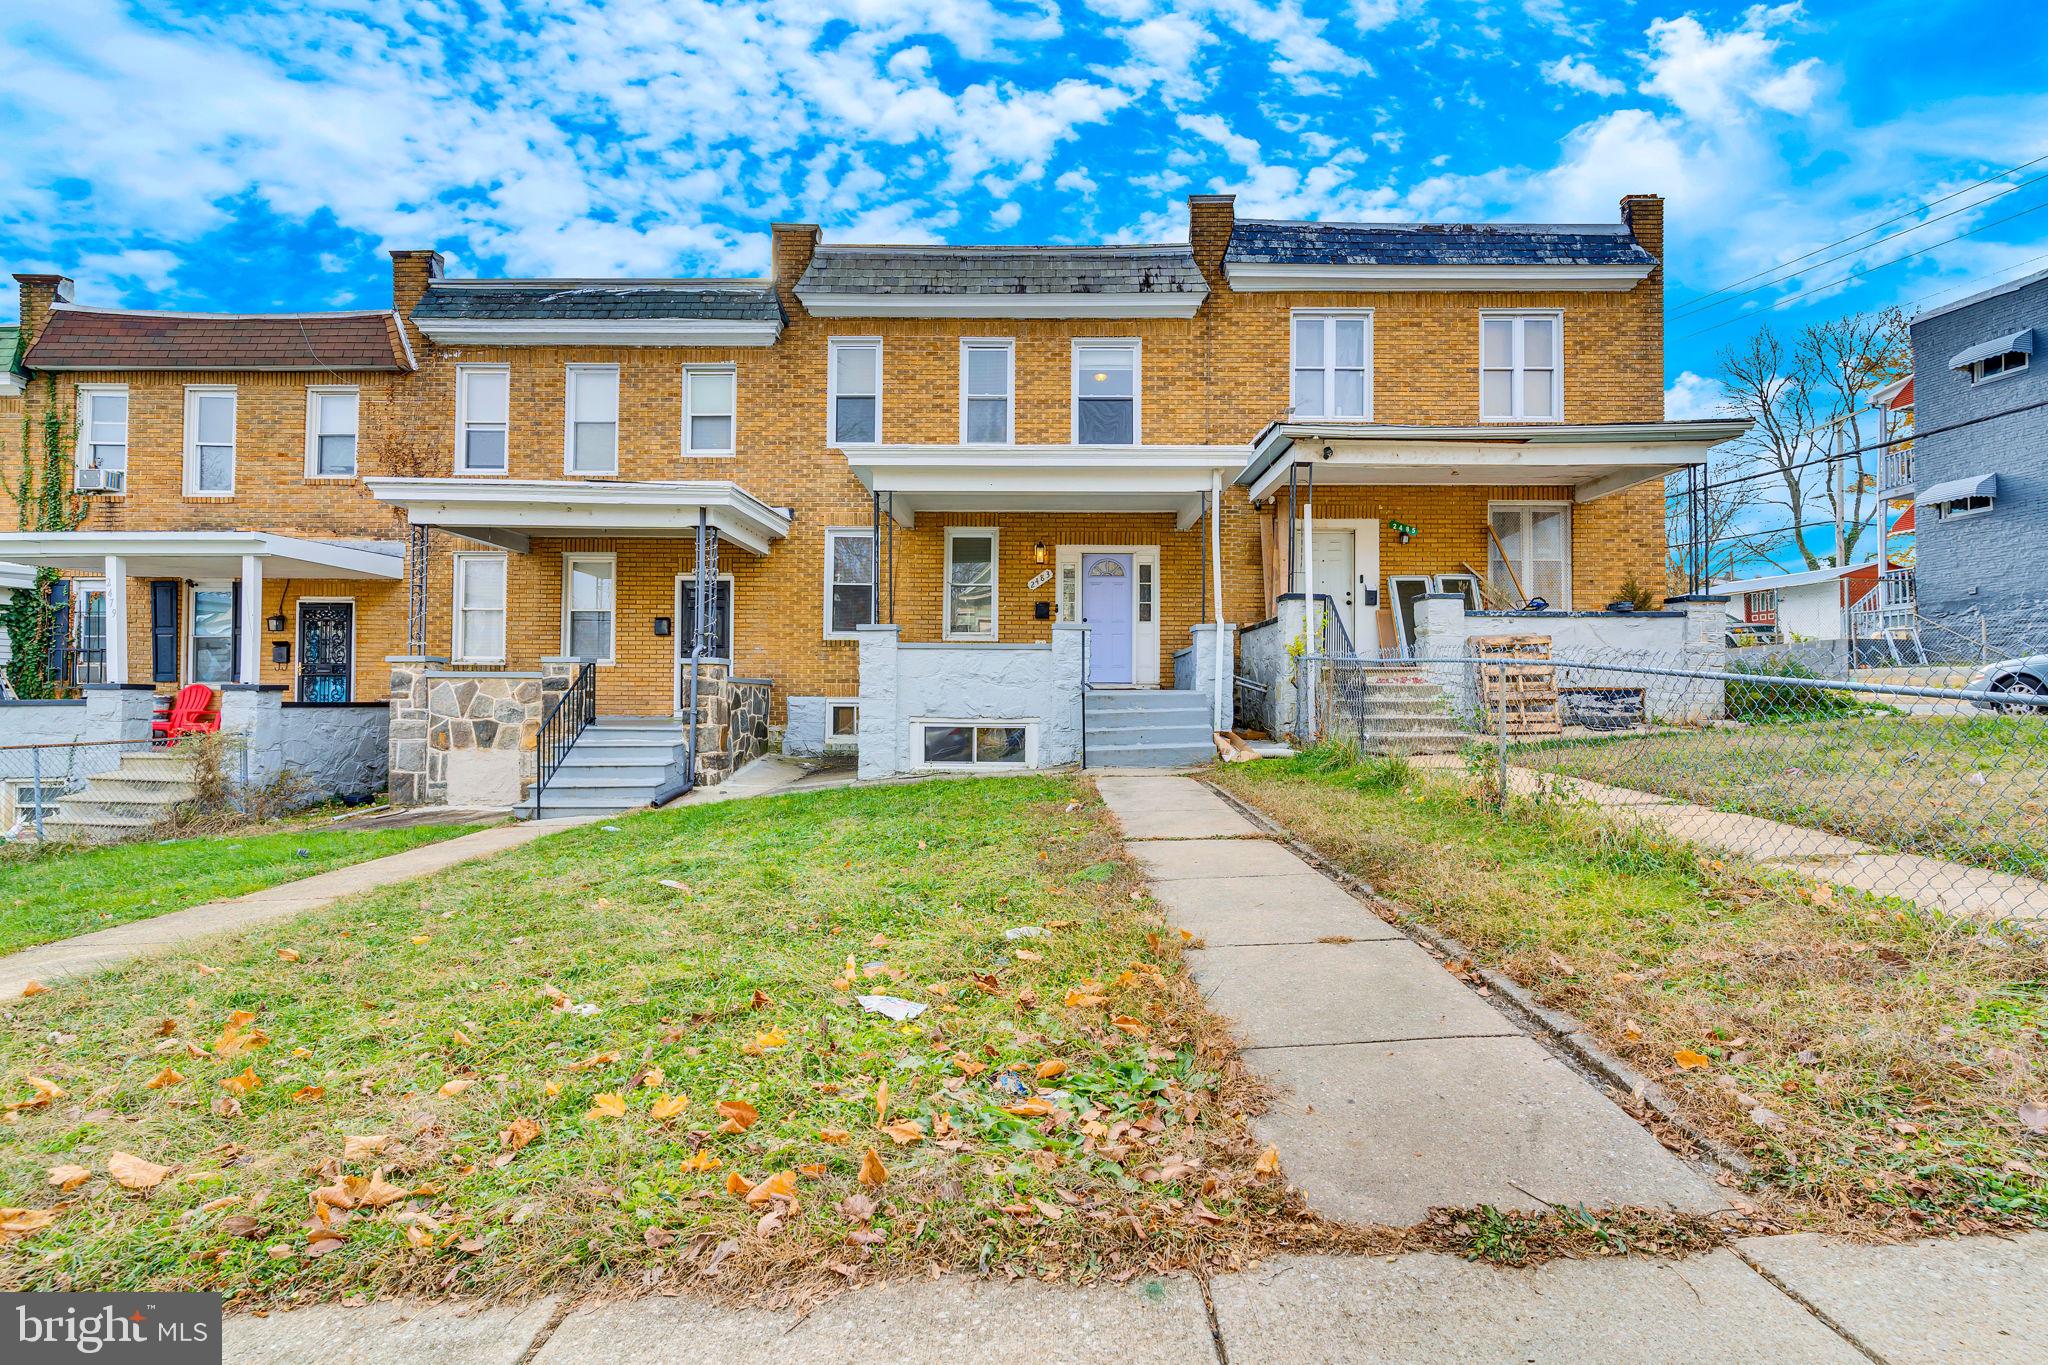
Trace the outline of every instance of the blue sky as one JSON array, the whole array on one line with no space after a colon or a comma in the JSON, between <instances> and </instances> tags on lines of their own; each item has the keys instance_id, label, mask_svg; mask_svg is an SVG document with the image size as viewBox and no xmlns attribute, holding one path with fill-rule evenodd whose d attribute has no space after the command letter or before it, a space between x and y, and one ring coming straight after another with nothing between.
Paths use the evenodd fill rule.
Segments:
<instances>
[{"instance_id":1,"label":"blue sky","mask_svg":"<svg viewBox=\"0 0 2048 1365\"><path fill-rule=\"evenodd\" d=\"M2048 151L2048 6L1935 0L1767 6L1517 0L1106 0L1063 6L972 0L813 0L769 5L665 0L553 0L542 7L475 0L366 0L338 3L12 3L0 23L0 251L12 269L64 269L86 302L183 309L319 308L389 303L384 248L438 245L457 274L760 274L770 219L814 219L836 240L1169 240L1182 236L1187 192L1235 191L1241 214L1332 218L1611 220L1622 192L1657 191L1671 200L1671 307ZM1674 416L1711 407L1713 355L1765 315L1786 324L1853 308L1931 301L2048 265L2048 210L1993 226L1994 219L2048 202L2047 182L2008 193L1976 188L1889 230L1962 206L1963 214L1804 272L1671 326L1666 377ZM1977 228L1975 234L1893 267L1890 257Z\"/></svg>"}]
</instances>

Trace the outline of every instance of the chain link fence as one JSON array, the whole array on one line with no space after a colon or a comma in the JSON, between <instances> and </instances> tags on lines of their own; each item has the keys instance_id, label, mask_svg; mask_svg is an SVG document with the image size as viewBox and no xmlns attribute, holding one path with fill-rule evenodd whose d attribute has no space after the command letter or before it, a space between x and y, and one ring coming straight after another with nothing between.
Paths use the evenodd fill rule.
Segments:
<instances>
[{"instance_id":1,"label":"chain link fence","mask_svg":"<svg viewBox=\"0 0 2048 1365\"><path fill-rule=\"evenodd\" d=\"M1476 772L1509 812L1515 795L1584 801L1622 818L1653 824L1709 850L1922 908L1997 920L2048 918L2048 656L1859 667L1796 650L1750 651L1719 668L1677 656L1550 657L1547 639L1526 635L1476 642L1464 657L1380 661L1310 655L1299 660L1295 683L1303 739Z\"/></svg>"},{"instance_id":2,"label":"chain link fence","mask_svg":"<svg viewBox=\"0 0 2048 1365\"><path fill-rule=\"evenodd\" d=\"M125 818L120 790L105 791L108 800L89 810L68 809L60 803L83 792L91 779L114 772L127 754L147 754L157 747L149 739L17 745L0 744L0 843L28 842L61 836L68 822L107 816Z\"/></svg>"}]
</instances>

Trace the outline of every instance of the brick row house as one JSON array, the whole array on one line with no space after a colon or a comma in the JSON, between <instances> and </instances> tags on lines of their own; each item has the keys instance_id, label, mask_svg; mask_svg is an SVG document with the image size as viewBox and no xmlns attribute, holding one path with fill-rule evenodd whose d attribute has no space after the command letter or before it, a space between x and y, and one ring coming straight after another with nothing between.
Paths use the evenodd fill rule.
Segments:
<instances>
[{"instance_id":1,"label":"brick row house","mask_svg":"<svg viewBox=\"0 0 2048 1365\"><path fill-rule=\"evenodd\" d=\"M1662 419L1662 202L1632 195L1610 225L1337 224L1238 220L1229 196L1192 196L1187 243L1137 246L959 247L833 244L811 225L775 224L768 280L488 280L449 278L433 251L394 251L390 310L300 315L187 315L80 307L61 277L20 275L25 410L53 401L75 425L75 473L87 510L77 530L0 534L0 559L64 572L72 630L103 621L87 682L133 690L196 682L272 691L294 706L389 704L391 790L402 801L519 800L558 756L537 733L566 697L598 722L571 747L642 766L585 778L593 806L674 785L675 765L630 754L633 744L691 744L680 765L708 781L745 758L772 725L792 752L857 749L862 773L1090 762L1193 759L1230 719L1232 676L1257 674L1277 637L1314 630L1328 652L1412 655L1427 603L1455 596L1462 612L1536 608L1559 621L1601 609L1625 585L1663 582L1666 477L1739 428Z\"/></svg>"}]
</instances>

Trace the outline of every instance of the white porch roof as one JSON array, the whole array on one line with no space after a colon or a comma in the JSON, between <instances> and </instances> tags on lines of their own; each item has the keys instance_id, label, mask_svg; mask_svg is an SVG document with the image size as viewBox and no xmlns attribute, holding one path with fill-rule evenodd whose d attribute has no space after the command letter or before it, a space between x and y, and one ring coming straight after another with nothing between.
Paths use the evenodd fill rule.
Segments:
<instances>
[{"instance_id":1,"label":"white porch roof","mask_svg":"<svg viewBox=\"0 0 2048 1365\"><path fill-rule=\"evenodd\" d=\"M1177 529L1186 530L1199 520L1215 474L1230 479L1243 464L1247 452L1244 446L946 445L849 446L842 450L855 477L871 492L885 495L895 520L908 528L920 512L1143 512L1175 514Z\"/></svg>"},{"instance_id":2,"label":"white porch roof","mask_svg":"<svg viewBox=\"0 0 2048 1365\"><path fill-rule=\"evenodd\" d=\"M148 578L236 577L244 556L259 558L264 574L290 578L396 580L403 576L403 543L394 540L329 541L262 532L211 531L165 532L69 531L0 533L0 560L83 573L104 573L109 557L124 558L129 576Z\"/></svg>"},{"instance_id":3,"label":"white porch roof","mask_svg":"<svg viewBox=\"0 0 2048 1365\"><path fill-rule=\"evenodd\" d=\"M534 480L491 478L376 478L364 480L377 500L403 508L414 523L444 528L472 539L525 553L532 537L676 537L694 533L701 510L722 538L757 554L766 554L773 542L787 535L792 520L789 510L772 507L729 480L626 481Z\"/></svg>"},{"instance_id":4,"label":"white porch roof","mask_svg":"<svg viewBox=\"0 0 2048 1365\"><path fill-rule=\"evenodd\" d=\"M1744 420L1595 424L1493 424L1459 427L1378 425L1354 423L1275 423L1254 441L1251 458L1235 480L1258 502L1284 489L1291 465L1313 463L1315 485L1417 486L1561 485L1573 488L1575 502L1588 502L1703 462L1709 447L1740 436L1749 426Z\"/></svg>"}]
</instances>

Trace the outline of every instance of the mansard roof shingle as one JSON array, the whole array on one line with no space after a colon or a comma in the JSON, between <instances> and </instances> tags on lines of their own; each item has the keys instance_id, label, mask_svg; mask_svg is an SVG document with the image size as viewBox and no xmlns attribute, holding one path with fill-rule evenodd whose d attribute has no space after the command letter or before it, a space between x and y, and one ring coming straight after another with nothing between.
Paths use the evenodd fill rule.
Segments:
<instances>
[{"instance_id":1,"label":"mansard roof shingle","mask_svg":"<svg viewBox=\"0 0 2048 1365\"><path fill-rule=\"evenodd\" d=\"M416 322L535 320L539 321L666 320L691 319L780 322L780 305L772 286L757 281L437 280L431 284L411 315Z\"/></svg>"},{"instance_id":2,"label":"mansard roof shingle","mask_svg":"<svg viewBox=\"0 0 2048 1365\"><path fill-rule=\"evenodd\" d=\"M74 371L108 370L179 371L224 370L281 371L402 371L414 368L391 311L296 314L197 314L96 309L58 303L22 361L27 369Z\"/></svg>"},{"instance_id":3,"label":"mansard roof shingle","mask_svg":"<svg viewBox=\"0 0 2048 1365\"><path fill-rule=\"evenodd\" d=\"M1168 244L1123 246L924 246L820 245L797 285L798 295L917 295L1086 294L1203 295L1207 290L1189 246Z\"/></svg>"},{"instance_id":4,"label":"mansard roof shingle","mask_svg":"<svg viewBox=\"0 0 2048 1365\"><path fill-rule=\"evenodd\" d=\"M1235 222L1225 256L1226 264L1437 266L1555 265L1559 266L1656 265L1655 259L1621 224L1357 223L1244 219Z\"/></svg>"}]
</instances>

